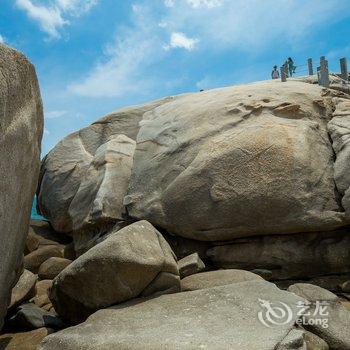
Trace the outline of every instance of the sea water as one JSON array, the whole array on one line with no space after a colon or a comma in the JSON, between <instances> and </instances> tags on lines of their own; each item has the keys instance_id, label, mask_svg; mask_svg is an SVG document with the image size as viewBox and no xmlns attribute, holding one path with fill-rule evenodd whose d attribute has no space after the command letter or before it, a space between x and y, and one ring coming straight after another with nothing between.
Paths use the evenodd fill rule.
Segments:
<instances>
[{"instance_id":1,"label":"sea water","mask_svg":"<svg viewBox=\"0 0 350 350\"><path fill-rule=\"evenodd\" d=\"M31 219L38 220L47 220L44 217L37 212L37 197L35 196L33 200L32 208L31 213Z\"/></svg>"}]
</instances>

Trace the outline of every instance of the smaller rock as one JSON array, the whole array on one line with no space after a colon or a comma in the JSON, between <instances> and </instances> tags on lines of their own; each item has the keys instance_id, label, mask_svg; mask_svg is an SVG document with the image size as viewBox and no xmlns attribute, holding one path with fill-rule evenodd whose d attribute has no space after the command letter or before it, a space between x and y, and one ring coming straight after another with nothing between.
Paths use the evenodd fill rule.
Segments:
<instances>
[{"instance_id":1,"label":"smaller rock","mask_svg":"<svg viewBox=\"0 0 350 350\"><path fill-rule=\"evenodd\" d=\"M10 309L18 305L22 302L28 300L34 296L35 294L35 285L38 277L31 272L27 270L24 270L17 283L13 289L12 288L11 300L10 304L8 308Z\"/></svg>"},{"instance_id":2,"label":"smaller rock","mask_svg":"<svg viewBox=\"0 0 350 350\"><path fill-rule=\"evenodd\" d=\"M30 300L33 303L39 307L43 308L43 309L48 311L52 308L52 304L49 298L49 292L52 286L52 280L41 280L36 283L36 293L35 297Z\"/></svg>"},{"instance_id":3,"label":"smaller rock","mask_svg":"<svg viewBox=\"0 0 350 350\"><path fill-rule=\"evenodd\" d=\"M124 302L139 296L148 296L155 293L171 293L180 291L180 281L178 269L174 254L168 244L157 230L147 221L139 221L110 234L104 241L98 244L79 257L55 278L50 293L50 298L56 311L63 317L74 323L79 323L97 310Z\"/></svg>"},{"instance_id":4,"label":"smaller rock","mask_svg":"<svg viewBox=\"0 0 350 350\"><path fill-rule=\"evenodd\" d=\"M63 254L64 246L60 245L47 245L49 246L44 246L40 247L36 250L30 253L24 257L24 267L28 270L34 273L37 273L41 264L47 260L52 257L63 257Z\"/></svg>"},{"instance_id":5,"label":"smaller rock","mask_svg":"<svg viewBox=\"0 0 350 350\"><path fill-rule=\"evenodd\" d=\"M55 245L66 244L72 239L64 235L59 234L54 231L49 223L45 221L35 220L31 220L29 228L24 251L24 255L27 255L40 247L50 245Z\"/></svg>"},{"instance_id":6,"label":"smaller rock","mask_svg":"<svg viewBox=\"0 0 350 350\"><path fill-rule=\"evenodd\" d=\"M40 266L38 273L40 279L43 280L51 280L53 279L72 262L71 260L63 258L57 257L52 257L47 260L43 262Z\"/></svg>"},{"instance_id":7,"label":"smaller rock","mask_svg":"<svg viewBox=\"0 0 350 350\"><path fill-rule=\"evenodd\" d=\"M268 281L270 281L272 279L273 275L272 271L265 269L255 269L251 271L251 272L260 276L264 279Z\"/></svg>"},{"instance_id":8,"label":"smaller rock","mask_svg":"<svg viewBox=\"0 0 350 350\"><path fill-rule=\"evenodd\" d=\"M331 302L337 302L338 300L338 296L333 293L327 290L317 286L311 284L303 283L297 283L293 285L291 285L288 289L288 291L292 292L297 295L304 298L311 302L319 301L319 300Z\"/></svg>"},{"instance_id":9,"label":"smaller rock","mask_svg":"<svg viewBox=\"0 0 350 350\"><path fill-rule=\"evenodd\" d=\"M220 270L204 272L192 275L185 278L181 280L181 291L191 291L195 290L211 288L211 287L227 285L235 283L244 282L254 280L262 280L261 277L248 271L242 270L230 269L225 270Z\"/></svg>"},{"instance_id":10,"label":"smaller rock","mask_svg":"<svg viewBox=\"0 0 350 350\"><path fill-rule=\"evenodd\" d=\"M304 330L304 338L307 348L305 349L310 350L329 350L329 347L327 343L322 339L316 335L308 331Z\"/></svg>"},{"instance_id":11,"label":"smaller rock","mask_svg":"<svg viewBox=\"0 0 350 350\"><path fill-rule=\"evenodd\" d=\"M40 328L35 330L27 332L19 333L11 333L0 335L0 350L36 350L38 346L42 341L45 337L54 332L51 328Z\"/></svg>"},{"instance_id":12,"label":"smaller rock","mask_svg":"<svg viewBox=\"0 0 350 350\"><path fill-rule=\"evenodd\" d=\"M29 303L20 305L12 317L11 316L6 325L12 329L21 330L31 330L40 328L44 327L46 328L61 329L65 327L65 325L62 320L53 314L44 310L33 304Z\"/></svg>"},{"instance_id":13,"label":"smaller rock","mask_svg":"<svg viewBox=\"0 0 350 350\"><path fill-rule=\"evenodd\" d=\"M198 255L198 253L194 253L178 261L178 266L181 279L182 278L183 278L190 275L195 274L204 270L205 269L205 265Z\"/></svg>"},{"instance_id":14,"label":"smaller rock","mask_svg":"<svg viewBox=\"0 0 350 350\"><path fill-rule=\"evenodd\" d=\"M350 293L350 280L347 280L349 281L345 281L343 284L342 282L341 289L344 293Z\"/></svg>"},{"instance_id":15,"label":"smaller rock","mask_svg":"<svg viewBox=\"0 0 350 350\"><path fill-rule=\"evenodd\" d=\"M304 332L302 330L292 329L287 335L281 342L278 346L276 350L305 350Z\"/></svg>"}]
</instances>

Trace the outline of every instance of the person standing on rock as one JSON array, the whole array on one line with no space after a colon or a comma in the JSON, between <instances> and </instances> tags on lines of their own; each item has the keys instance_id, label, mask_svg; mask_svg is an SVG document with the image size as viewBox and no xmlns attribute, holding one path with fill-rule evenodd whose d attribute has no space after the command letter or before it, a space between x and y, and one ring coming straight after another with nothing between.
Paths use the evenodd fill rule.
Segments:
<instances>
[{"instance_id":1,"label":"person standing on rock","mask_svg":"<svg viewBox=\"0 0 350 350\"><path fill-rule=\"evenodd\" d=\"M279 74L278 68L276 64L273 68L271 75L272 79L278 79L280 77Z\"/></svg>"},{"instance_id":2,"label":"person standing on rock","mask_svg":"<svg viewBox=\"0 0 350 350\"><path fill-rule=\"evenodd\" d=\"M289 73L289 76L292 77L295 72L296 66L294 66L294 62L292 58L290 56L287 61Z\"/></svg>"}]
</instances>

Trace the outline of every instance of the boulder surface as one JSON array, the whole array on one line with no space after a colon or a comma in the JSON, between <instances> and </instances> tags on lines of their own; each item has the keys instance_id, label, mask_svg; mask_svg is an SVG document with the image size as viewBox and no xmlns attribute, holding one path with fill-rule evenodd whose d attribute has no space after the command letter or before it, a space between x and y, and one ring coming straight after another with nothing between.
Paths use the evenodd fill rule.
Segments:
<instances>
[{"instance_id":1,"label":"boulder surface","mask_svg":"<svg viewBox=\"0 0 350 350\"><path fill-rule=\"evenodd\" d=\"M40 181L38 189L38 205L43 215L48 218L56 231L69 233L75 230L79 230L87 226L101 226L107 221L120 219L124 210L122 206L124 193L128 185L132 163L134 145L139 127L139 123L144 113L172 99L168 98L139 106L125 108L104 117L87 127L69 135L57 144L43 160L41 168Z\"/></svg>"},{"instance_id":2,"label":"boulder surface","mask_svg":"<svg viewBox=\"0 0 350 350\"><path fill-rule=\"evenodd\" d=\"M296 317L296 305L301 299L291 293L279 290L276 286L263 280L245 282L207 289L161 296L147 300L137 300L111 308L99 311L92 315L85 323L65 330L45 338L38 350L76 350L80 349L89 350L110 350L114 349L133 350L182 350L203 349L220 350L224 349L237 350L274 350L293 327ZM260 304L259 299L269 300L273 303L284 302L290 310L290 318L284 319L279 326L269 328L259 321L258 314L263 314L264 310Z\"/></svg>"},{"instance_id":3,"label":"boulder surface","mask_svg":"<svg viewBox=\"0 0 350 350\"><path fill-rule=\"evenodd\" d=\"M304 233L258 237L250 237L243 239L238 239L226 245L217 246L208 250L207 254L217 267L226 268L232 268L248 270L259 269L269 269L272 273L272 279L289 279L302 278L302 279L325 275L336 274L346 274L350 272L350 239L349 228L327 232L313 233Z\"/></svg>"},{"instance_id":4,"label":"boulder surface","mask_svg":"<svg viewBox=\"0 0 350 350\"><path fill-rule=\"evenodd\" d=\"M222 270L211 271L199 273L192 275L186 277L181 280L181 291L190 291L194 290L211 288L212 287L238 283L255 280L263 280L260 276L248 271L232 269Z\"/></svg>"},{"instance_id":5,"label":"boulder surface","mask_svg":"<svg viewBox=\"0 0 350 350\"><path fill-rule=\"evenodd\" d=\"M40 164L40 149L43 127L43 114L42 103L37 79L34 67L21 53L0 43L0 152L1 156L0 165L0 218L1 224L0 239L0 329L1 329L9 301L11 290L14 286L21 273L22 257L25 240L28 229L33 197L36 189Z\"/></svg>"},{"instance_id":6,"label":"boulder surface","mask_svg":"<svg viewBox=\"0 0 350 350\"><path fill-rule=\"evenodd\" d=\"M96 310L126 301L142 294L146 296L158 292L176 292L180 290L180 282L177 264L171 249L159 232L150 224L145 221L140 221L126 227L108 236L106 240L96 245L69 265L54 279L50 297L55 309L60 315L73 322L80 322Z\"/></svg>"},{"instance_id":7,"label":"boulder surface","mask_svg":"<svg viewBox=\"0 0 350 350\"><path fill-rule=\"evenodd\" d=\"M329 345L330 349L339 350L346 350L350 349L350 334L349 330L350 320L350 311L344 307L336 295L329 291L320 287L304 283L298 283L289 287L288 290L307 300L310 304L303 317L303 327L322 338Z\"/></svg>"},{"instance_id":8,"label":"boulder surface","mask_svg":"<svg viewBox=\"0 0 350 350\"><path fill-rule=\"evenodd\" d=\"M199 240L229 240L240 237L313 231L331 230L344 225L345 215L339 202L334 183L333 151L327 130L327 122L332 118L332 111L326 107L322 97L322 88L302 82L292 81L282 84L272 81L212 90L185 96L158 107L144 115L141 128L138 135L133 168L128 194L124 201L132 217L146 220L171 232L182 236Z\"/></svg>"}]
</instances>

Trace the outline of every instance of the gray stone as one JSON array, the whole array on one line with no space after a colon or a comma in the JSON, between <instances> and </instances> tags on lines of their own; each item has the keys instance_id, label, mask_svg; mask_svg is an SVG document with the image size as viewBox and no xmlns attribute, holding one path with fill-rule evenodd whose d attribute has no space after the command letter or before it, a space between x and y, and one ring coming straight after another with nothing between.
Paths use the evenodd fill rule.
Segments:
<instances>
[{"instance_id":1,"label":"gray stone","mask_svg":"<svg viewBox=\"0 0 350 350\"><path fill-rule=\"evenodd\" d=\"M38 193L38 203L41 211L50 221L56 231L68 233L87 224L103 225L106 220L119 219L122 213L121 203L128 171L130 167L132 140L136 140L140 121L146 112L172 99L168 98L140 106L125 108L110 114L100 119L91 125L68 136L58 143L43 160ZM110 204L112 192L115 196ZM101 164L105 159L106 165ZM84 194L88 195L84 199ZM118 186L113 188L109 186Z\"/></svg>"},{"instance_id":2,"label":"gray stone","mask_svg":"<svg viewBox=\"0 0 350 350\"><path fill-rule=\"evenodd\" d=\"M47 260L41 264L38 273L38 275L41 280L51 280L53 279L72 262L71 260L59 257L52 257Z\"/></svg>"},{"instance_id":3,"label":"gray stone","mask_svg":"<svg viewBox=\"0 0 350 350\"><path fill-rule=\"evenodd\" d=\"M349 229L343 229L334 231L319 233L302 233L291 235L282 235L248 238L235 240L228 245L217 246L208 250L207 255L217 267L228 268L234 268L247 270L260 269L267 269L271 271L273 280L286 279L312 278L313 277L332 274L345 274L350 272L350 238Z\"/></svg>"},{"instance_id":4,"label":"gray stone","mask_svg":"<svg viewBox=\"0 0 350 350\"><path fill-rule=\"evenodd\" d=\"M28 303L23 305L19 306L14 315L10 317L6 324L9 327L18 330L29 330L36 329L44 327L56 329L61 329L65 327L65 325L60 318L49 312L44 310L33 304Z\"/></svg>"},{"instance_id":5,"label":"gray stone","mask_svg":"<svg viewBox=\"0 0 350 350\"><path fill-rule=\"evenodd\" d=\"M304 333L302 330L292 329L288 334L282 341L278 346L276 350L307 350L306 345L304 338Z\"/></svg>"},{"instance_id":6,"label":"gray stone","mask_svg":"<svg viewBox=\"0 0 350 350\"><path fill-rule=\"evenodd\" d=\"M341 290L346 293L350 293L350 280L348 280L344 282L341 285Z\"/></svg>"},{"instance_id":7,"label":"gray stone","mask_svg":"<svg viewBox=\"0 0 350 350\"><path fill-rule=\"evenodd\" d=\"M204 270L205 269L205 265L198 255L198 253L194 253L190 255L186 257L185 257L178 261L178 266L181 279L182 278L183 278L190 275L195 274Z\"/></svg>"},{"instance_id":8,"label":"gray stone","mask_svg":"<svg viewBox=\"0 0 350 350\"><path fill-rule=\"evenodd\" d=\"M110 350L114 349L133 350L172 350L179 349L184 350L201 349L220 350L224 349L237 350L274 350L280 342L293 327L296 317L296 304L301 299L290 293L280 290L274 285L263 280L256 280L207 289L161 296L147 300L135 300L112 308L101 310L92 315L86 322L75 327L67 329L45 338L38 350L76 350L80 349L89 350ZM259 321L258 314L264 311L259 303L259 299L269 300L273 303L285 302L291 310L291 319L280 326L268 328Z\"/></svg>"},{"instance_id":9,"label":"gray stone","mask_svg":"<svg viewBox=\"0 0 350 350\"><path fill-rule=\"evenodd\" d=\"M349 330L350 320L350 311L344 307L336 295L322 288L308 284L299 283L289 287L288 290L303 298L308 300L310 303L310 308L303 317L303 327L308 330L317 335L325 341L329 345L330 349L339 350L346 350L350 349L350 334ZM325 312L329 315L320 315L317 311L317 305L321 302L326 303L326 308ZM311 322L316 319L327 320L328 328L323 323Z\"/></svg>"},{"instance_id":10,"label":"gray stone","mask_svg":"<svg viewBox=\"0 0 350 350\"><path fill-rule=\"evenodd\" d=\"M26 236L28 229L33 197L36 188L40 163L40 149L43 127L43 116L42 103L37 79L34 67L21 53L0 43L0 152L1 156L0 165L0 216L1 220L0 243L0 330L3 324L3 318L6 313L12 290L22 272L22 258Z\"/></svg>"},{"instance_id":11,"label":"gray stone","mask_svg":"<svg viewBox=\"0 0 350 350\"><path fill-rule=\"evenodd\" d=\"M213 287L249 281L254 280L262 280L261 277L248 271L229 269L231 270L223 270L211 271L199 273L186 277L181 280L181 291L189 291L201 289L205 289Z\"/></svg>"},{"instance_id":12,"label":"gray stone","mask_svg":"<svg viewBox=\"0 0 350 350\"><path fill-rule=\"evenodd\" d=\"M80 322L92 313L99 309L123 302L141 295L146 295L158 292L173 292L180 290L178 267L171 249L161 235L152 225L145 221L139 221L122 229L108 236L106 240L98 244L82 255L61 272L54 280L50 297L56 310L59 314L73 322Z\"/></svg>"},{"instance_id":13,"label":"gray stone","mask_svg":"<svg viewBox=\"0 0 350 350\"><path fill-rule=\"evenodd\" d=\"M24 267L30 271L34 273L38 273L41 264L47 260L52 257L58 257L62 258L64 253L64 246L60 245L44 245L46 246L41 246L36 250L30 253L24 257Z\"/></svg>"},{"instance_id":14,"label":"gray stone","mask_svg":"<svg viewBox=\"0 0 350 350\"><path fill-rule=\"evenodd\" d=\"M38 277L31 272L27 270L24 270L17 283L13 289L12 288L11 301L9 307L10 308L14 307L23 302L24 301L28 300L31 298L35 295L35 285Z\"/></svg>"},{"instance_id":15,"label":"gray stone","mask_svg":"<svg viewBox=\"0 0 350 350\"><path fill-rule=\"evenodd\" d=\"M278 280L273 282L281 289L286 289L290 286L297 283L305 283L312 284L336 293L340 293L342 292L341 288L341 284L348 280L350 277L349 273L342 275L330 275L315 277L310 279L296 280Z\"/></svg>"},{"instance_id":16,"label":"gray stone","mask_svg":"<svg viewBox=\"0 0 350 350\"><path fill-rule=\"evenodd\" d=\"M124 201L131 217L144 219L175 234L198 240L219 241L249 236L294 233L335 229L345 224L345 214L337 201L338 196L334 189L333 166L333 150L328 137L327 123L332 116L323 114L314 102L322 99L322 88L306 83L290 81L282 86L273 82L264 82L212 90L184 96L161 106L144 115L138 137L129 189Z\"/></svg>"}]
</instances>

